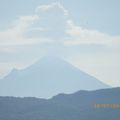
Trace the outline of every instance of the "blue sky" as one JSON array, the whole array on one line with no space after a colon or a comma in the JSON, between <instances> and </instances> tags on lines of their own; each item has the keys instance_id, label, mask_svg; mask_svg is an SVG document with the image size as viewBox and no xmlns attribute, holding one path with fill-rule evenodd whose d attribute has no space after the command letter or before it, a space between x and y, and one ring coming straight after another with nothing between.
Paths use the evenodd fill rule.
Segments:
<instances>
[{"instance_id":1,"label":"blue sky","mask_svg":"<svg viewBox=\"0 0 120 120\"><path fill-rule=\"evenodd\" d=\"M104 82L114 86L120 85L120 77L119 73L120 69L120 21L120 13L119 15L120 7L120 0L83 0L62 0L58 1L54 0L18 0L0 0L0 62L0 72L1 76L5 75L8 72L15 67L16 68L21 69L26 67L38 60L42 57L46 55L56 55L65 59L81 69L91 74Z\"/></svg>"}]
</instances>

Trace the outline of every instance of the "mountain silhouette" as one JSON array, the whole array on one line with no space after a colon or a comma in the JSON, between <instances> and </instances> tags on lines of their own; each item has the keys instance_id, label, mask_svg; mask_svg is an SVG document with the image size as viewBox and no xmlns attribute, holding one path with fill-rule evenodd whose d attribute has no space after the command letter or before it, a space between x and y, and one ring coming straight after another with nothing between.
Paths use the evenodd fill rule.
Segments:
<instances>
[{"instance_id":1,"label":"mountain silhouette","mask_svg":"<svg viewBox=\"0 0 120 120\"><path fill-rule=\"evenodd\" d=\"M112 88L110 89L106 89L91 91L79 91L75 93L71 94L60 94L50 99L41 99L30 97L23 98L11 97L0 97L0 120L119 120L120 118L120 88ZM115 105L119 105L119 107L113 108L115 107L97 108L95 106L95 104L104 104Z\"/></svg>"},{"instance_id":2,"label":"mountain silhouette","mask_svg":"<svg viewBox=\"0 0 120 120\"><path fill-rule=\"evenodd\" d=\"M72 93L81 89L82 90L92 90L96 89L105 88L109 87L109 86L103 83L94 77L86 73L75 67L69 63L62 59L54 56L48 56L43 58L34 64L24 69L20 70L15 69L10 72L12 73L9 74L1 80L0 81L0 95L3 96L31 96L35 97L48 98L53 96L59 93Z\"/></svg>"}]
</instances>

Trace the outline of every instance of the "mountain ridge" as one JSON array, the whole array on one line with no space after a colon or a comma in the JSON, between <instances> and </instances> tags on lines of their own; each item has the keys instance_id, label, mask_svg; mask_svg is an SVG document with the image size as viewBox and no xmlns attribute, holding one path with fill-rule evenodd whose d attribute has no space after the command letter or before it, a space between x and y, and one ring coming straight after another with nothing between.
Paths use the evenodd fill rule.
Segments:
<instances>
[{"instance_id":1,"label":"mountain ridge","mask_svg":"<svg viewBox=\"0 0 120 120\"><path fill-rule=\"evenodd\" d=\"M55 97L54 97L50 99L43 99L31 97L20 98L18 97L1 97L0 95L0 119L5 120L27 120L25 119L34 120L80 120L78 119L85 120L91 120L89 119L98 120L107 120L105 119L114 120L119 120L120 116L120 108L97 108L96 109L95 104L112 104L110 105L116 104L120 105L120 87L116 88L112 88L99 90L89 91L79 91L75 93L67 95L65 94L61 96L57 95L56 99Z\"/></svg>"}]
</instances>

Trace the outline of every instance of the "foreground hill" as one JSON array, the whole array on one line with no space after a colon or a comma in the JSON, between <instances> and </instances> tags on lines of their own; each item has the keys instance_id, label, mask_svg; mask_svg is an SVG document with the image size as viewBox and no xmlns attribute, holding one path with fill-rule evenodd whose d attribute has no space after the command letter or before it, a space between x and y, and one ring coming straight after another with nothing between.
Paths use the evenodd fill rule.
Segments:
<instances>
[{"instance_id":1,"label":"foreground hill","mask_svg":"<svg viewBox=\"0 0 120 120\"><path fill-rule=\"evenodd\" d=\"M22 70L18 70L14 69L11 73L1 80L0 81L0 95L3 96L32 96L37 97L48 98L60 93L72 93L81 89L82 90L92 90L96 89L107 88L108 86L100 81L94 77L80 70L69 63L59 58L55 57L51 56L53 57L46 57L42 59L36 63L27 68Z\"/></svg>"},{"instance_id":2,"label":"foreground hill","mask_svg":"<svg viewBox=\"0 0 120 120\"><path fill-rule=\"evenodd\" d=\"M119 104L120 106L120 88L112 88L110 89L105 89L93 91L80 91L73 94L60 94L50 99L45 99L31 98L29 97L25 98L5 97L0 97L0 120L119 120L120 118L120 107L118 108L95 108L95 104Z\"/></svg>"}]
</instances>

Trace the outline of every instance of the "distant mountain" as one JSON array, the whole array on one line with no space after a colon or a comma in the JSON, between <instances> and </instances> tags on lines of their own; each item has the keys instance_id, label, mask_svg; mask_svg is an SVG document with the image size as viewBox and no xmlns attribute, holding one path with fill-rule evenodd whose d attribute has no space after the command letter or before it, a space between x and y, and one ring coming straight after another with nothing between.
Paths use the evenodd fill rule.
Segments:
<instances>
[{"instance_id":1,"label":"distant mountain","mask_svg":"<svg viewBox=\"0 0 120 120\"><path fill-rule=\"evenodd\" d=\"M109 86L96 79L96 78L84 72L73 66L69 63L57 57L45 57L36 63L25 69L21 70L14 69L10 74L5 77L1 80L0 81L0 95L3 96L31 96L44 98L48 98L53 96L59 93L72 93L81 89L86 90L92 90L96 89L105 88L109 87Z\"/></svg>"},{"instance_id":2,"label":"distant mountain","mask_svg":"<svg viewBox=\"0 0 120 120\"><path fill-rule=\"evenodd\" d=\"M30 98L31 97L25 98L5 97L0 97L0 120L120 120L120 107L118 108L95 108L95 104L116 104L120 105L120 88L113 88L109 89L105 89L93 91L80 91L73 94L60 94L50 99L46 99Z\"/></svg>"}]
</instances>

